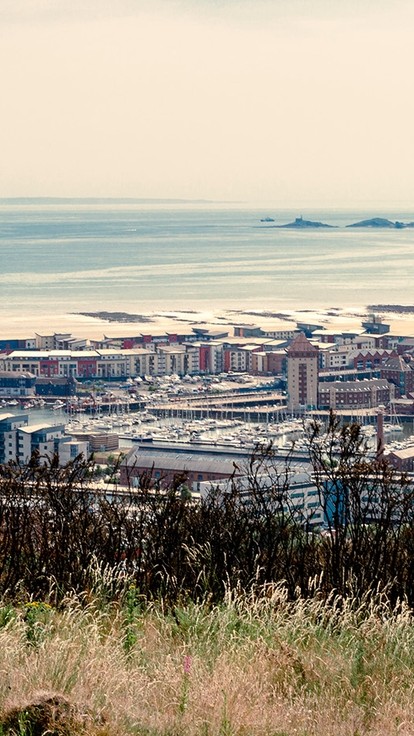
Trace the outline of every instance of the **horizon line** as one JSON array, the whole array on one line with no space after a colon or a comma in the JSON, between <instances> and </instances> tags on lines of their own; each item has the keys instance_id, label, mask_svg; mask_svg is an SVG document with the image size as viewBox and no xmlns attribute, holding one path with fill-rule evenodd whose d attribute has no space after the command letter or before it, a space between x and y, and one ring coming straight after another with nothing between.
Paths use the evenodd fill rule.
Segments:
<instances>
[{"instance_id":1,"label":"horizon line","mask_svg":"<svg viewBox=\"0 0 414 736\"><path fill-rule=\"evenodd\" d=\"M13 197L0 197L0 203L6 203L10 204L26 202L53 203L88 202L89 203L149 203L165 203L184 204L188 203L199 204L243 204L244 202L237 200L214 200L201 198L191 199L185 198L149 197L111 197L105 196L101 197L89 196L17 196Z\"/></svg>"},{"instance_id":2,"label":"horizon line","mask_svg":"<svg viewBox=\"0 0 414 736\"><path fill-rule=\"evenodd\" d=\"M32 196L22 196L0 197L0 205L39 204L71 204L75 203L96 204L169 204L235 205L280 210L300 210L305 208L311 210L328 210L332 209L341 210L355 210L376 207L393 209L412 208L412 201L380 200L363 200L356 202L344 202L340 204L331 201L321 203L314 200L300 203L276 202L272 200L238 200L176 197L147 197L115 196L61 196L36 195Z\"/></svg>"}]
</instances>

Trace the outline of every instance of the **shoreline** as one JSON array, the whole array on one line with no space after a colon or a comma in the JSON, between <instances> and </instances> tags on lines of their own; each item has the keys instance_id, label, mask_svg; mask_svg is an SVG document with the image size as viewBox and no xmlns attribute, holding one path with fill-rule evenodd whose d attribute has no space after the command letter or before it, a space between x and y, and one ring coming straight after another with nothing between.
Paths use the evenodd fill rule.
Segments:
<instances>
[{"instance_id":1,"label":"shoreline","mask_svg":"<svg viewBox=\"0 0 414 736\"><path fill-rule=\"evenodd\" d=\"M36 334L71 333L74 337L100 339L105 335L109 337L123 336L127 337L142 333L173 332L183 330L185 325L189 326L201 325L215 329L242 323L249 324L258 324L263 327L283 326L287 329L292 329L292 324L299 322L317 323L326 329L351 330L362 329L361 322L373 311L363 306L342 307L332 306L324 308L284 308L276 303L273 309L267 305L262 308L250 306L223 306L216 309L200 309L155 310L131 312L101 310L75 313L19 315L12 311L3 313L0 323L0 339L16 339L31 338ZM392 305L392 311L385 311L386 305L376 305L384 307L384 311L377 310L385 323L390 324L390 332L414 336L414 309L400 305Z\"/></svg>"}]
</instances>

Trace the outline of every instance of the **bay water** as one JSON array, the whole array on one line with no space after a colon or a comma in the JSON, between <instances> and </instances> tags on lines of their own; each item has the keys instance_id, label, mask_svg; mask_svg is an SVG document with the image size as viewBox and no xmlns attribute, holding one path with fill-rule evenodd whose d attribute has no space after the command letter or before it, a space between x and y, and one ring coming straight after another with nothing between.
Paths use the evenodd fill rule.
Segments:
<instances>
[{"instance_id":1,"label":"bay water","mask_svg":"<svg viewBox=\"0 0 414 736\"><path fill-rule=\"evenodd\" d=\"M0 320L7 320L12 315L49 315L88 311L121 311L141 313L157 310L195 310L228 308L297 309L306 308L355 307L376 303L412 304L414 276L414 229L347 229L345 225L370 217L382 216L404 221L414 221L413 211L277 210L271 206L252 208L240 205L94 205L2 204L0 208ZM301 215L307 219L322 221L339 227L335 229L295 230L276 229L271 225L289 222ZM260 222L266 216L274 217L275 223Z\"/></svg>"}]
</instances>

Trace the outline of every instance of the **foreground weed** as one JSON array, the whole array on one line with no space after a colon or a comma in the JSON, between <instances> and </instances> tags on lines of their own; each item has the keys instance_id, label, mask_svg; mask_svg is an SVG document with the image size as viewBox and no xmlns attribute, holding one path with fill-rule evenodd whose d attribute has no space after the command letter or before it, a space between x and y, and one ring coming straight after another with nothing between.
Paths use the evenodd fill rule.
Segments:
<instances>
[{"instance_id":1,"label":"foreground weed","mask_svg":"<svg viewBox=\"0 0 414 736\"><path fill-rule=\"evenodd\" d=\"M43 642L46 637L51 618L52 610L51 606L47 603L33 601L24 605L23 616L26 626L26 637L28 644L34 647L38 647Z\"/></svg>"},{"instance_id":2,"label":"foreground weed","mask_svg":"<svg viewBox=\"0 0 414 736\"><path fill-rule=\"evenodd\" d=\"M190 679L192 663L192 656L186 655L184 659L183 668L183 677L182 684L181 695L179 703L179 713L182 715L187 710L188 704L190 685Z\"/></svg>"},{"instance_id":3,"label":"foreground weed","mask_svg":"<svg viewBox=\"0 0 414 736\"><path fill-rule=\"evenodd\" d=\"M123 624L124 630L123 647L126 655L130 655L136 644L139 638L139 633L142 616L142 610L141 601L135 585L131 584L128 589L125 596L125 600L123 608Z\"/></svg>"},{"instance_id":4,"label":"foreground weed","mask_svg":"<svg viewBox=\"0 0 414 736\"><path fill-rule=\"evenodd\" d=\"M0 629L6 627L10 623L16 619L16 611L15 607L10 604L5 604L0 607ZM1 731L0 735L1 736Z\"/></svg>"},{"instance_id":5,"label":"foreground weed","mask_svg":"<svg viewBox=\"0 0 414 736\"><path fill-rule=\"evenodd\" d=\"M227 696L225 692L223 694L223 702L221 718L219 733L220 736L233 736L233 731L230 720L228 714Z\"/></svg>"}]
</instances>

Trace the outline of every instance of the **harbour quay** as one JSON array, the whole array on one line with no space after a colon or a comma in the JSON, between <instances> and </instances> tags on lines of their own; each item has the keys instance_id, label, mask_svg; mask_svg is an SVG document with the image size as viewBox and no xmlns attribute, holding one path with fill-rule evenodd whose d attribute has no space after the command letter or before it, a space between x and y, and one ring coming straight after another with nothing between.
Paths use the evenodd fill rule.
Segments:
<instances>
[{"instance_id":1,"label":"harbour quay","mask_svg":"<svg viewBox=\"0 0 414 736\"><path fill-rule=\"evenodd\" d=\"M260 422L280 419L287 410L286 396L279 391L264 390L246 393L232 392L218 395L187 396L165 401L160 401L155 405L151 407L151 411L155 416L164 418L201 419L209 418L222 419L240 419L245 421Z\"/></svg>"}]
</instances>

